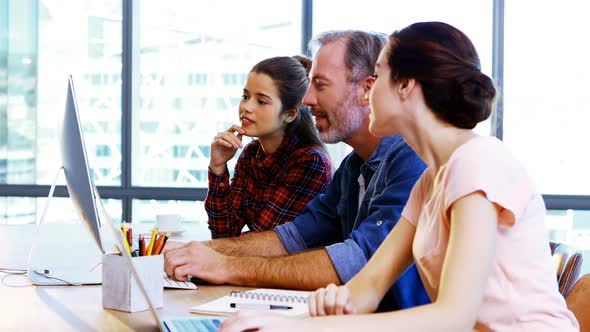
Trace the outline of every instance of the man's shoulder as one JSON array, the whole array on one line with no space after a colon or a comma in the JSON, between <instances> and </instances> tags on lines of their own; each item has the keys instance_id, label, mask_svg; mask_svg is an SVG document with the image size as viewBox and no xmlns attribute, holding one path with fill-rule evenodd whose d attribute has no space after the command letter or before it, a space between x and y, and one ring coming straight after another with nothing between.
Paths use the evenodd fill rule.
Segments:
<instances>
[{"instance_id":1,"label":"man's shoulder","mask_svg":"<svg viewBox=\"0 0 590 332\"><path fill-rule=\"evenodd\" d=\"M401 136L397 135L387 136L383 138L379 147L383 146L382 153L388 156L405 150L409 150L413 151L411 148Z\"/></svg>"},{"instance_id":2,"label":"man's shoulder","mask_svg":"<svg viewBox=\"0 0 590 332\"><path fill-rule=\"evenodd\" d=\"M406 158L419 158L414 151L405 141L401 136L397 135L384 137L377 148L373 156L372 156L375 161L382 161L394 159L398 157L403 156Z\"/></svg>"},{"instance_id":3,"label":"man's shoulder","mask_svg":"<svg viewBox=\"0 0 590 332\"><path fill-rule=\"evenodd\" d=\"M391 136L384 137L382 141L383 149L381 152L381 161L378 168L387 168L391 170L392 168L398 171L401 169L411 169L421 174L426 167L424 163L411 147L409 146L401 136L397 135Z\"/></svg>"}]
</instances>

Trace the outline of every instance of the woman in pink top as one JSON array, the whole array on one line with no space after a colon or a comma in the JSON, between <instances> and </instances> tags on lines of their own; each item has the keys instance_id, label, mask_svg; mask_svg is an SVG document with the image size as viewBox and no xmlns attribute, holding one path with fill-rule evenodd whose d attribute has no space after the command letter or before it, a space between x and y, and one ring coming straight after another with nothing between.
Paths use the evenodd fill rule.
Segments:
<instances>
[{"instance_id":1,"label":"woman in pink top","mask_svg":"<svg viewBox=\"0 0 590 332\"><path fill-rule=\"evenodd\" d=\"M383 49L375 68L375 82L370 93L371 113L370 131L377 136L400 134L428 165L412 192L401 219L365 267L344 286L330 285L315 292L310 298L311 316L348 315L323 317L286 323L283 318L270 314L243 313L226 320L223 331L239 331L249 328L262 328L270 330L318 330L329 328L338 331L579 331L579 325L558 290L544 224L545 208L542 198L526 171L503 143L495 138L478 136L472 129L490 115L496 91L490 78L481 72L478 56L472 43L462 32L447 24L436 22L414 24L391 35L389 44ZM376 310L380 300L392 283L415 261L431 300L431 304L399 311L366 315Z\"/></svg>"}]
</instances>

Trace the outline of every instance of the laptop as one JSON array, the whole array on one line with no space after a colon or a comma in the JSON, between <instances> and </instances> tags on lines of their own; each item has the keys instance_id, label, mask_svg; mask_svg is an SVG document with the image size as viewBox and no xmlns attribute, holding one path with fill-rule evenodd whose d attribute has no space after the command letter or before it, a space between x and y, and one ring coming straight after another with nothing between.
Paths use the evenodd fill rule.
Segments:
<instances>
[{"instance_id":1,"label":"laptop","mask_svg":"<svg viewBox=\"0 0 590 332\"><path fill-rule=\"evenodd\" d=\"M178 332L182 331L213 332L217 331L221 325L223 318L206 317L203 316L199 317L185 317L167 318L161 321L164 329L163 331Z\"/></svg>"}]
</instances>

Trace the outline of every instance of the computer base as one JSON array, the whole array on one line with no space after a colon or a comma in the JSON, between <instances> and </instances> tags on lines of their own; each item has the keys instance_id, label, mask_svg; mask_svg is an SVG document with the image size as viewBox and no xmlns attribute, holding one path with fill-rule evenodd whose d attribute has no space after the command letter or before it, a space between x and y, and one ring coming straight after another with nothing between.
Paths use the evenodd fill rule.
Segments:
<instances>
[{"instance_id":1,"label":"computer base","mask_svg":"<svg viewBox=\"0 0 590 332\"><path fill-rule=\"evenodd\" d=\"M90 271L70 269L71 270L63 269L52 271L48 269L38 270L29 270L27 274L33 284L45 286L64 285L98 285L102 283L102 270L98 267Z\"/></svg>"}]
</instances>

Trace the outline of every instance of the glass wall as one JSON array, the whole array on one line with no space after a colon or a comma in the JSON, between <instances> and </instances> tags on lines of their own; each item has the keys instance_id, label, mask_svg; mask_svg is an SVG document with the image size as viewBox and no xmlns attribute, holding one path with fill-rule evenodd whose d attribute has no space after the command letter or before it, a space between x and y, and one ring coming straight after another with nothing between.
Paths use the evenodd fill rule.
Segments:
<instances>
[{"instance_id":1,"label":"glass wall","mask_svg":"<svg viewBox=\"0 0 590 332\"><path fill-rule=\"evenodd\" d=\"M198 187L207 187L210 144L216 134L227 129L233 124L238 124L238 107L249 69L258 62L271 56L299 54L301 41L301 1L287 1L259 0L254 3L227 0L213 2L177 0L164 2L153 0L137 2L138 22L134 36L138 41L136 70L139 74L138 88L133 127L133 185L173 187L181 186ZM231 171L236 158L228 166Z\"/></svg>"},{"instance_id":2,"label":"glass wall","mask_svg":"<svg viewBox=\"0 0 590 332\"><path fill-rule=\"evenodd\" d=\"M7 1L7 16L23 18L18 20L1 20L0 31L6 36L1 55L9 58L5 66L0 67L4 72L0 78L4 86L0 92L9 101L5 107L6 121L2 126L6 132L0 140L0 151L6 163L1 182L11 184L50 184L60 164L57 143L57 117L64 109L68 74L73 75L78 99L78 104L94 179L100 185L120 185L120 113L121 87L120 83L121 61L121 0L114 0L98 3L94 1L27 0L23 1Z\"/></svg>"},{"instance_id":3,"label":"glass wall","mask_svg":"<svg viewBox=\"0 0 590 332\"><path fill-rule=\"evenodd\" d=\"M586 128L590 122L590 90L587 85L590 74L590 44L582 41L587 39L590 28L590 6L589 2L565 0L557 5L553 3L535 3L535 15L530 15L530 5L517 1L507 2L505 20L504 133L504 140L524 162L538 183L541 193L560 195L588 195L590 188L590 175L588 168L590 157L586 143L590 141L590 132ZM528 24L521 24L525 18Z\"/></svg>"},{"instance_id":4,"label":"glass wall","mask_svg":"<svg viewBox=\"0 0 590 332\"><path fill-rule=\"evenodd\" d=\"M37 0L8 1L0 1L0 81L0 184L51 184L60 165L57 131L58 116L64 111L68 75L72 75L75 81L79 109L92 176L97 185L120 185L121 163L121 36L121 0L97 1ZM27 199L7 199L3 202L13 202L4 208L0 204L0 210L7 213L1 216L9 220L33 220L38 211L36 204L30 204ZM62 176L59 184L65 184Z\"/></svg>"},{"instance_id":5,"label":"glass wall","mask_svg":"<svg viewBox=\"0 0 590 332\"><path fill-rule=\"evenodd\" d=\"M0 196L0 225L5 224L13 224L17 225L26 224L32 224L40 221L47 204L47 197L28 197ZM78 216L70 199L65 197L54 197L47 208L47 212L43 223L75 224L80 222ZM122 207L121 200L113 199L102 199L102 203L108 213L116 224L121 224ZM22 213L21 206L27 206L35 213Z\"/></svg>"},{"instance_id":6,"label":"glass wall","mask_svg":"<svg viewBox=\"0 0 590 332\"><path fill-rule=\"evenodd\" d=\"M504 140L526 166L542 193L554 195L588 195L590 191L590 175L588 168L590 157L586 144L590 139L590 132L586 128L590 122L590 92L587 81L590 76L590 45L582 41L587 39L587 33L590 29L590 3L582 1L567 0L557 3L535 2L532 16L530 3L515 1L506 2L505 12L504 65ZM547 220L551 240L568 243L583 250L586 261L590 261L590 212L586 210L549 210ZM590 264L585 264L584 272L590 272L587 268Z\"/></svg>"},{"instance_id":7,"label":"glass wall","mask_svg":"<svg viewBox=\"0 0 590 332\"><path fill-rule=\"evenodd\" d=\"M203 201L157 200L133 200L134 229L138 229L140 233L148 233L154 225L158 214L178 214L181 218L183 226L180 231L184 233L187 229L190 233L190 238L195 240L200 239L206 240L212 238L208 228L207 219Z\"/></svg>"},{"instance_id":8,"label":"glass wall","mask_svg":"<svg viewBox=\"0 0 590 332\"><path fill-rule=\"evenodd\" d=\"M313 15L313 35L328 30L351 29L367 30L384 33L388 36L394 31L405 27L415 22L426 21L441 21L451 24L466 33L474 44L479 54L483 72L492 77L492 51L493 1L451 0L444 1L430 0L419 0L407 2L371 0L364 0L362 6L358 6L358 1L350 0L323 0L314 2ZM488 120L476 126L476 132L487 136L490 132L490 121ZM338 7L338 15L334 15L334 9Z\"/></svg>"},{"instance_id":9,"label":"glass wall","mask_svg":"<svg viewBox=\"0 0 590 332\"><path fill-rule=\"evenodd\" d=\"M36 183L37 177L36 147L37 139L36 131L37 125L37 82L38 60L37 47L38 31L37 10L36 1L27 0L21 1L0 2L4 9L0 11L0 183ZM8 18L19 16L23 20L12 20Z\"/></svg>"},{"instance_id":10,"label":"glass wall","mask_svg":"<svg viewBox=\"0 0 590 332\"><path fill-rule=\"evenodd\" d=\"M549 232L549 237L551 241L565 243L577 249L582 251L584 261L590 262L590 210L577 210L569 209L567 210L549 210L547 213L546 222ZM582 274L590 272L590 264L586 263L582 265Z\"/></svg>"},{"instance_id":11,"label":"glass wall","mask_svg":"<svg viewBox=\"0 0 590 332\"><path fill-rule=\"evenodd\" d=\"M207 226L202 202L205 197L210 143L214 135L237 121L237 106L247 74L252 65L265 57L303 53L301 46L306 31L314 35L330 29L358 29L378 31L388 34L415 21L435 20L448 22L465 31L473 41L480 55L483 71L491 76L493 65L503 73L503 86L499 86L505 114L496 125L503 129L505 141L525 164L544 195L578 195L575 207L566 199L558 206L548 205L548 223L552 240L571 243L588 250L584 224L590 209L590 177L584 169L590 162L583 143L590 138L583 128L589 121L590 93L585 86L585 77L590 76L590 47L584 41L589 30L588 5L580 1L567 0L558 6L536 2L531 16L531 4L522 2L451 0L447 1L419 0L411 2L365 0L362 6L353 0L219 1L213 2L181 0L161 1L150 0L134 1L0 0L0 223L33 223L40 218L48 189L61 163L57 143L57 117L64 107L67 74L74 77L85 141L92 175L114 219L152 225L156 214L163 211L180 213L187 222ZM504 8L503 40L493 40L494 22L503 22L494 16L494 4ZM57 198L49 214L73 210L67 198ZM344 144L329 146L335 165L349 150ZM494 43L504 49L503 58L492 58ZM475 128L481 134L489 134L490 121ZM73 212L65 212L63 220L75 220ZM311 19L302 20L302 12L313 12Z\"/></svg>"},{"instance_id":12,"label":"glass wall","mask_svg":"<svg viewBox=\"0 0 590 332\"><path fill-rule=\"evenodd\" d=\"M153 206L153 200L134 200L129 187L176 187L203 188L207 186L207 172L210 143L215 134L238 120L237 106L248 71L256 62L271 56L301 54L301 0L280 2L259 0L255 4L223 1L213 4L202 1L145 1L124 3L120 0L106 2L51 0L0 0L0 120L0 185L26 185L25 191L33 185L50 185L61 163L57 142L57 118L64 108L67 76L71 74L74 78L83 132L93 180L99 186L109 186L116 196L126 196L124 206L132 211L118 211L115 218L119 220L136 212L138 221L153 219L145 205ZM0 198L0 212L3 223L29 223L37 220L40 207L35 197L5 197ZM122 150L125 130L122 126L122 83L124 70L132 70L132 99L131 150L133 168L124 175L122 169ZM123 69L123 17L125 8L132 8L125 19L135 21L131 30L133 65ZM191 211L186 212L188 219L204 220L203 190L195 192ZM57 184L65 184L62 175ZM21 20L8 20L18 16Z\"/></svg>"}]
</instances>

